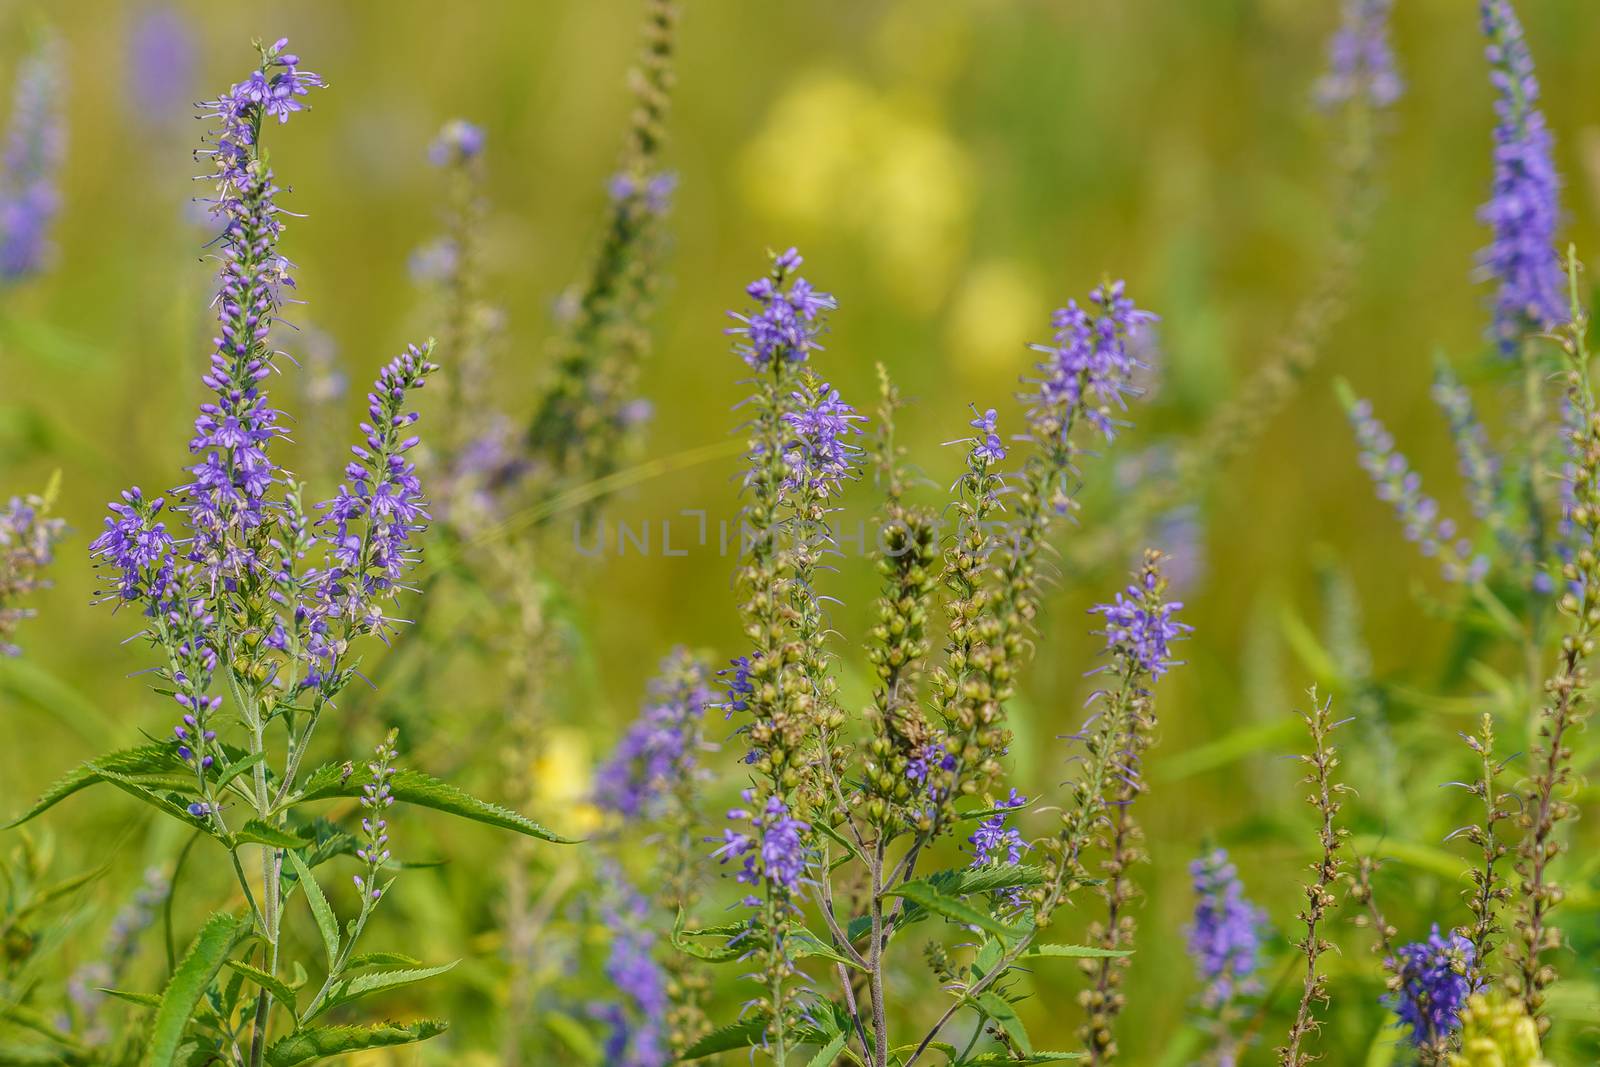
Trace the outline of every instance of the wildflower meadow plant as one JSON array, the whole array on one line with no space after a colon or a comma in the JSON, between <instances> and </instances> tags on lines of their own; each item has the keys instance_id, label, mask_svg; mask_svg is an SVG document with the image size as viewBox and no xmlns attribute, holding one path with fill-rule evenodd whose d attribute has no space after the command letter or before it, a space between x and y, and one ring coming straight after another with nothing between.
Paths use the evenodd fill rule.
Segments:
<instances>
[{"instance_id":1,"label":"wildflower meadow plant","mask_svg":"<svg viewBox=\"0 0 1600 1067\"><path fill-rule=\"evenodd\" d=\"M882 373L876 432L868 437L865 416L817 374L837 300L801 274L802 258L791 248L746 289L748 304L732 313L733 353L750 374L744 488L747 537L737 579L749 647L724 672L725 708L743 752L739 801L705 847L739 892L743 918L709 928L680 913L670 936L676 953L700 961L738 963L750 984L741 1018L700 1038L679 1054L687 1061L746 1046L774 1062L918 1063L935 1048L963 1063L1036 1054L1013 1006L1016 970L1054 955L1091 965L1084 1028L1094 1060L1114 1056L1122 961L1132 949L1133 868L1142 857L1133 801L1145 790L1139 761L1156 736L1153 684L1178 663L1174 643L1187 635L1152 552L1127 590L1095 609L1106 657L1093 672L1105 678L1071 743L1083 750L1054 831L1023 830L1030 801L1013 787L1001 790L1010 738L1004 715L1042 608L1043 548L1054 526L1074 512L1082 465L1092 447L1113 442L1137 393L1135 337L1154 320L1112 282L1056 313L1054 341L1036 346L1040 364L1023 382L1024 433L1008 446L996 410L975 413L951 501L961 521L941 545L928 504L917 502L893 431L899 396ZM877 680L869 707L852 715L839 698L840 654L829 639L824 580L841 493L871 466L884 496L878 569L885 584L865 651ZM928 984L951 994L947 1004L913 1014L891 977L910 965L904 942L932 923L922 955ZM1092 945L1067 945L1040 937L1070 899L1085 909L1095 894L1104 915L1087 930ZM918 870L964 848L955 866ZM959 1024L965 1051L945 1043Z\"/></svg>"},{"instance_id":2,"label":"wildflower meadow plant","mask_svg":"<svg viewBox=\"0 0 1600 1067\"><path fill-rule=\"evenodd\" d=\"M65 146L65 132L62 118L64 89L58 41L47 35L38 42L16 71L11 113L0 174L0 281L14 283L35 275L48 264L51 226L60 208L58 177Z\"/></svg>"},{"instance_id":3,"label":"wildflower meadow plant","mask_svg":"<svg viewBox=\"0 0 1600 1067\"><path fill-rule=\"evenodd\" d=\"M426 967L403 954L356 952L359 938L396 877L388 821L398 800L536 836L554 837L524 817L480 801L416 770L401 769L393 732L365 759L309 765L320 722L339 713L339 696L358 672L363 643L397 636L396 600L406 589L428 513L415 466L412 397L436 371L429 346L409 348L384 367L367 398L367 415L335 495L308 509L301 485L274 457L286 420L272 405L265 385L283 357L274 331L293 290L292 266L280 248L286 212L262 142L272 129L298 115L322 81L280 42L260 47L259 67L203 108L215 125L197 158L209 164L218 237L217 333L203 381L210 394L195 422L186 480L164 495L125 490L90 549L102 571L105 602L137 615L156 660L157 691L178 705L170 738L93 759L63 779L18 821L30 820L71 794L98 783L110 784L220 847L236 875L243 906L205 918L161 994L128 994L151 1009L141 1062L299 1063L338 1053L421 1040L443 1031L439 1021L330 1026L322 1017L359 998L442 973L453 965ZM299 959L285 918L302 898L319 933L321 961ZM337 797L356 800L355 828L344 829L306 808Z\"/></svg>"}]
</instances>

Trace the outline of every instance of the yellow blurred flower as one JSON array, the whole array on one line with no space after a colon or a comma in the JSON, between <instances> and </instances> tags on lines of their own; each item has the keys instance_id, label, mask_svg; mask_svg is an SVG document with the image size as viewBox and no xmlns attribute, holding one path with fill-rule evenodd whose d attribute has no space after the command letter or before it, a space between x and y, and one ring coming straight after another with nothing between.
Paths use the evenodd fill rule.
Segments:
<instances>
[{"instance_id":1,"label":"yellow blurred flower","mask_svg":"<svg viewBox=\"0 0 1600 1067\"><path fill-rule=\"evenodd\" d=\"M1450 1067L1552 1067L1542 1055L1536 1024L1527 1014L1520 1000L1496 997L1492 999L1479 994L1470 998L1463 1020L1461 1053L1450 1056Z\"/></svg>"},{"instance_id":2,"label":"yellow blurred flower","mask_svg":"<svg viewBox=\"0 0 1600 1067\"><path fill-rule=\"evenodd\" d=\"M952 302L947 329L947 341L952 367L972 382L993 381L996 374L1015 375L1029 362L1025 348L1027 342L1047 340L1043 333L1048 325L1043 318L1044 297L1019 264L1006 260L990 260L976 264L961 282Z\"/></svg>"},{"instance_id":3,"label":"yellow blurred flower","mask_svg":"<svg viewBox=\"0 0 1600 1067\"><path fill-rule=\"evenodd\" d=\"M593 752L590 740L581 730L573 727L551 726L541 736L542 748L529 765L531 788L537 811L546 818L561 812L559 829L567 833L585 833L599 825L599 812L590 802L593 785Z\"/></svg>"},{"instance_id":4,"label":"yellow blurred flower","mask_svg":"<svg viewBox=\"0 0 1600 1067\"><path fill-rule=\"evenodd\" d=\"M923 313L938 306L965 251L972 208L971 166L965 151L924 108L840 74L817 72L801 76L771 110L761 131L743 150L739 167L746 198L755 208L781 224L850 235L862 243L888 289L912 309Z\"/></svg>"}]
</instances>

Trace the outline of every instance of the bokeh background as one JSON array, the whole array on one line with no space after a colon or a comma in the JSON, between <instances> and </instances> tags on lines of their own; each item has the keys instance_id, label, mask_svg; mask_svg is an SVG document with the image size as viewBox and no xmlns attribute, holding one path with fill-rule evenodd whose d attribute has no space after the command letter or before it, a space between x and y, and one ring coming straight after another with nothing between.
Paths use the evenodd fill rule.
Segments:
<instances>
[{"instance_id":1,"label":"bokeh background","mask_svg":"<svg viewBox=\"0 0 1600 1067\"><path fill-rule=\"evenodd\" d=\"M1288 0L1061 2L819 0L805 4L686 2L668 160L680 177L655 350L641 386L655 407L646 459L672 457L728 439L742 377L721 330L768 247L801 246L810 278L841 301L820 367L864 405L881 360L912 399L906 436L932 480L948 484L969 401L1003 410L1054 307L1112 274L1161 317L1157 395L1115 447L1120 457L1194 431L1274 349L1330 247L1333 125L1310 102L1338 5ZM510 324L495 372L505 406L523 412L547 355L553 306L590 255L629 104L623 76L637 46L638 5L628 2L171 4L182 40L157 61L135 45L151 8L130 0L0 8L0 63L15 64L35 26L52 24L66 50L68 150L54 268L0 298L0 491L25 492L62 471L62 510L75 530L21 639L32 667L0 670L0 808L17 809L71 763L166 728L167 708L130 675L146 665L129 620L93 605L86 546L117 489L175 483L212 328L191 148L201 130L187 104L224 88L252 64L251 37L284 37L329 84L303 120L273 132L271 155L293 212L284 248L299 265L301 335L284 346L332 346L352 382L436 327L407 270L408 255L439 230L443 188L424 148L444 119L467 116L488 131L491 211L486 285ZM1449 636L1416 594L1443 595L1369 488L1330 384L1336 374L1372 397L1445 507L1465 515L1446 432L1427 395L1436 351L1468 367L1485 358L1486 289L1473 278L1488 180L1491 103L1474 6L1457 0L1410 0L1394 16L1406 94L1389 119L1369 249L1321 365L1248 453L1219 476L1201 500L1202 549L1185 616L1197 629L1163 695L1162 741L1150 764L1148 893L1124 1045L1129 1063L1178 1063L1193 985L1178 936L1190 903L1185 865L1207 839L1232 845L1252 893L1272 910L1282 961L1311 838L1296 779L1291 713L1323 671L1303 632L1320 627L1334 571L1348 575L1375 678L1465 698L1473 688L1446 668ZM561 519L554 538L582 645L567 663L547 758L534 768L552 824L581 827L587 768L628 721L656 658L678 643L730 656L738 647L728 559L711 548L577 557ZM493 1062L496 978L494 835L442 830L415 819L443 866L404 878L397 913L430 958L466 955L467 964L395 1008L455 1015L452 1035L398 1062ZM1568 235L1593 253L1600 166L1600 8L1588 0L1527 0L1521 6L1557 140ZM1017 715L1019 779L1048 792L1064 774L1063 734L1079 721L1095 646L1084 610L1118 585L1123 560L1064 572ZM75 951L89 954L128 877L182 844L117 795L75 797L43 823L64 872L109 862L115 872L89 894ZM1404 745L1391 762L1354 758L1359 831L1436 850L1467 809L1426 780L1383 803L1386 784L1411 776ZM693 529L680 508L734 520L736 459L730 454L640 481L612 502L607 521ZM1569 915L1567 1054L1594 1063L1600 981L1597 866L1581 850L1570 865L1591 903ZM1346 928L1329 1062L1389 1062L1365 936ZM1426 854L1385 872L1404 890L1402 935L1464 920L1457 878ZM497 686L454 689L441 744L492 790L504 763L473 740ZM1028 1016L1040 1046L1072 1042L1075 976L1041 976ZM848 555L835 578L841 651L856 649L873 590L868 563ZM1452 744L1460 708L1378 700L1375 712ZM1116 508L1116 492L1091 493L1085 528ZM343 403L352 427L362 389Z\"/></svg>"}]
</instances>

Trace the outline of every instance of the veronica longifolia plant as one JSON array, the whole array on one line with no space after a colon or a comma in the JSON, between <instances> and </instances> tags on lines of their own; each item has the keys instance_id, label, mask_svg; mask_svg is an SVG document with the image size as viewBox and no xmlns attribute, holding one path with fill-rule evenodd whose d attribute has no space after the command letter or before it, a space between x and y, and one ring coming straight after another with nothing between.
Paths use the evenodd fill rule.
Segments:
<instances>
[{"instance_id":1,"label":"veronica longifolia plant","mask_svg":"<svg viewBox=\"0 0 1600 1067\"><path fill-rule=\"evenodd\" d=\"M334 497L307 510L301 485L273 457L285 418L271 406L265 383L281 362L273 331L294 279L279 245L284 230L276 181L262 144L265 133L304 110L304 99L323 83L279 42L261 49L259 67L204 109L216 124L200 157L212 165L218 237L217 335L203 382L211 394L196 420L186 481L163 496L125 490L91 549L106 579L105 599L143 618L143 635L157 654L158 691L177 705L170 739L100 757L64 778L24 818L93 783L108 782L218 845L235 873L245 908L206 919L154 1007L142 1063L213 1062L285 1065L342 1052L423 1039L444 1029L435 1021L351 1027L325 1025L324 1015L368 995L442 972L399 955L357 953L357 941L394 879L389 808L400 799L536 836L549 836L525 818L474 799L417 771L400 770L392 733L369 756L306 770L318 725L355 675L365 643L395 632L394 605L417 558L416 537L428 517L410 451L417 445L409 399L435 371L429 346L409 348L383 368L368 396L368 415ZM317 959L297 959L299 944L286 919L298 896L306 902L321 947ZM340 797L356 800L355 826L345 829L307 812L308 804ZM282 977L292 967L323 976L303 987Z\"/></svg>"},{"instance_id":2,"label":"veronica longifolia plant","mask_svg":"<svg viewBox=\"0 0 1600 1067\"><path fill-rule=\"evenodd\" d=\"M1154 317L1136 308L1117 282L1059 310L1036 371L1023 381L1027 435L1008 445L996 410L973 411L961 474L951 492L956 529L942 537L931 506L916 502L892 428L899 398L883 374L878 434L865 437L866 418L817 375L813 365L837 302L800 275L801 257L791 249L746 290L751 304L733 315L734 352L752 372L743 556L738 578L748 650L725 671L727 711L745 747L748 779L712 851L741 889L746 918L720 928L675 930L677 950L705 960L738 960L755 985L740 1022L709 1034L682 1053L685 1060L748 1044L776 1063L850 1060L880 1067L921 1062L933 1049L960 1064L1035 1052L1015 1010L1017 969L1050 955L1091 961L1085 1031L1094 1059L1111 1057L1121 963L1131 951L1132 866L1140 856L1132 803L1144 788L1139 762L1154 735L1153 684L1175 664L1171 643L1185 635L1153 552L1126 591L1096 609L1106 656L1089 720L1074 737L1084 750L1055 831L1036 836L1023 829L1028 799L1006 784L1007 710L1042 608L1043 550L1056 524L1071 514L1088 451L1115 439L1141 366L1133 340ZM866 654L877 680L871 706L852 716L839 700L839 661L828 637L823 580L839 496L870 459L884 494L877 564L884 584ZM1040 935L1067 902L1097 886L1105 916L1090 927L1091 946L1047 944ZM890 980L908 965L902 946L924 930L927 981L950 996L920 1019L902 1006L923 1001Z\"/></svg>"}]
</instances>

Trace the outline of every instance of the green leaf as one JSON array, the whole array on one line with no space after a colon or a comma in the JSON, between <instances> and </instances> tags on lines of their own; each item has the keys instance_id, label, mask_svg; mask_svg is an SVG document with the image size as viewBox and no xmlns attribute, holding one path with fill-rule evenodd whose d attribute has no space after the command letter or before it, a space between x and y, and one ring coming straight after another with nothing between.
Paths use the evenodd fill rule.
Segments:
<instances>
[{"instance_id":1,"label":"green leaf","mask_svg":"<svg viewBox=\"0 0 1600 1067\"><path fill-rule=\"evenodd\" d=\"M791 937L789 944L793 958L820 957L864 972L868 970L855 961L835 951L829 944L807 929L799 928Z\"/></svg>"},{"instance_id":2,"label":"green leaf","mask_svg":"<svg viewBox=\"0 0 1600 1067\"><path fill-rule=\"evenodd\" d=\"M27 904L8 918L8 924L14 926L54 902L72 893L102 876L108 869L104 867L71 877L42 890L36 891L29 899Z\"/></svg>"},{"instance_id":3,"label":"green leaf","mask_svg":"<svg viewBox=\"0 0 1600 1067\"><path fill-rule=\"evenodd\" d=\"M406 954L386 951L374 951L354 955L346 962L345 970L350 971L373 967L389 966L400 967L422 967L422 961Z\"/></svg>"},{"instance_id":4,"label":"green leaf","mask_svg":"<svg viewBox=\"0 0 1600 1067\"><path fill-rule=\"evenodd\" d=\"M945 895L928 880L915 880L885 894L889 896L898 896L925 909L967 926L973 926L1000 937L1016 938L1018 931L990 915L954 897ZM912 917L908 914L906 921L912 921Z\"/></svg>"},{"instance_id":5,"label":"green leaf","mask_svg":"<svg viewBox=\"0 0 1600 1067\"><path fill-rule=\"evenodd\" d=\"M232 761L217 779L213 788L219 793L231 782L265 759L265 750L247 755L241 759Z\"/></svg>"},{"instance_id":6,"label":"green leaf","mask_svg":"<svg viewBox=\"0 0 1600 1067\"><path fill-rule=\"evenodd\" d=\"M389 781L391 791L397 800L451 814L554 843L575 844L574 839L561 836L518 813L478 799L447 783L417 770L401 769ZM341 797L360 797L363 786L372 783L371 771L363 768L346 775L342 766L329 764L319 769L309 777L296 803Z\"/></svg>"},{"instance_id":7,"label":"green leaf","mask_svg":"<svg viewBox=\"0 0 1600 1067\"><path fill-rule=\"evenodd\" d=\"M1023 886L1043 885L1047 877L1041 867L1021 864L997 864L977 868L969 867L949 869L937 872L923 879L945 895L959 897L981 892L989 892Z\"/></svg>"},{"instance_id":8,"label":"green leaf","mask_svg":"<svg viewBox=\"0 0 1600 1067\"><path fill-rule=\"evenodd\" d=\"M327 1058L359 1051L412 1044L439 1035L447 1029L446 1022L434 1020L420 1020L406 1024L383 1023L365 1026L340 1026L307 1028L281 1038L268 1048L266 1058L267 1067L298 1067Z\"/></svg>"},{"instance_id":9,"label":"green leaf","mask_svg":"<svg viewBox=\"0 0 1600 1067\"><path fill-rule=\"evenodd\" d=\"M307 839L266 823L256 818L250 818L234 834L235 842L243 844L257 844L279 849L292 850L307 847L310 843Z\"/></svg>"},{"instance_id":10,"label":"green leaf","mask_svg":"<svg viewBox=\"0 0 1600 1067\"><path fill-rule=\"evenodd\" d=\"M325 1000L311 1006L305 1019L309 1020L339 1005L353 1001L371 993L411 984L452 970L459 961L454 961L448 964L430 967L375 971L349 978L342 978L331 987Z\"/></svg>"},{"instance_id":11,"label":"green leaf","mask_svg":"<svg viewBox=\"0 0 1600 1067\"><path fill-rule=\"evenodd\" d=\"M1067 944L1038 944L1030 947L1020 958L1056 957L1063 958L1114 958L1131 956L1133 952L1126 950L1111 950L1098 947Z\"/></svg>"},{"instance_id":12,"label":"green leaf","mask_svg":"<svg viewBox=\"0 0 1600 1067\"><path fill-rule=\"evenodd\" d=\"M171 745L163 743L114 752L83 764L64 776L46 790L32 807L6 824L7 830L32 819L78 791L105 780L102 774L103 770L129 775L168 772L182 766Z\"/></svg>"},{"instance_id":13,"label":"green leaf","mask_svg":"<svg viewBox=\"0 0 1600 1067\"><path fill-rule=\"evenodd\" d=\"M737 1023L717 1029L692 1045L679 1058L681 1062L704 1058L715 1054L759 1045L764 1038L770 1018L766 1013L755 1013Z\"/></svg>"},{"instance_id":14,"label":"green leaf","mask_svg":"<svg viewBox=\"0 0 1600 1067\"><path fill-rule=\"evenodd\" d=\"M710 936L721 936L731 938L750 929L749 924L744 922L723 925L718 927L685 931L686 913L680 908L671 933L671 942L674 947L688 955L701 960L715 963L732 961L743 955L745 950L741 947L726 944L713 947L702 946L695 939Z\"/></svg>"},{"instance_id":15,"label":"green leaf","mask_svg":"<svg viewBox=\"0 0 1600 1067\"><path fill-rule=\"evenodd\" d=\"M154 994L103 987L98 987L98 991L122 1001L142 1007L151 1008L159 1007L161 1003L161 997Z\"/></svg>"},{"instance_id":16,"label":"green leaf","mask_svg":"<svg viewBox=\"0 0 1600 1067\"><path fill-rule=\"evenodd\" d=\"M850 1037L846 1032L837 1035L819 1050L809 1062L808 1067L828 1067L835 1062L844 1049Z\"/></svg>"},{"instance_id":17,"label":"green leaf","mask_svg":"<svg viewBox=\"0 0 1600 1067\"><path fill-rule=\"evenodd\" d=\"M982 1010L999 1024L1017 1047L1026 1055L1032 1054L1032 1046L1026 1030L1011 1003L996 992L990 991L980 995L977 1002Z\"/></svg>"},{"instance_id":18,"label":"green leaf","mask_svg":"<svg viewBox=\"0 0 1600 1067\"><path fill-rule=\"evenodd\" d=\"M170 979L163 993L152 1024L149 1042L141 1062L142 1067L172 1067L176 1064L180 1046L190 1020L233 948L250 931L250 920L221 912L212 916L201 929Z\"/></svg>"},{"instance_id":19,"label":"green leaf","mask_svg":"<svg viewBox=\"0 0 1600 1067\"><path fill-rule=\"evenodd\" d=\"M296 1016L297 1010L296 997L294 991L280 979L253 965L237 960L229 959L227 964L232 970L271 994L292 1016Z\"/></svg>"},{"instance_id":20,"label":"green leaf","mask_svg":"<svg viewBox=\"0 0 1600 1067\"><path fill-rule=\"evenodd\" d=\"M1079 1052L1063 1052L1041 1051L1025 1055L1023 1058L1013 1058L1007 1054L993 1052L981 1054L973 1058L961 1060L955 1067L977 1067L990 1064L1023 1065L1031 1065L1078 1060L1084 1058L1084 1054Z\"/></svg>"},{"instance_id":21,"label":"green leaf","mask_svg":"<svg viewBox=\"0 0 1600 1067\"><path fill-rule=\"evenodd\" d=\"M553 1037L584 1065L602 1065L603 1050L589 1030L581 1022L569 1015L558 1011L546 1010L541 1014L540 1021Z\"/></svg>"},{"instance_id":22,"label":"green leaf","mask_svg":"<svg viewBox=\"0 0 1600 1067\"><path fill-rule=\"evenodd\" d=\"M337 920L325 895L309 869L296 851L290 850L286 854L304 891L323 941L329 968L333 968L337 960L340 944Z\"/></svg>"}]
</instances>

